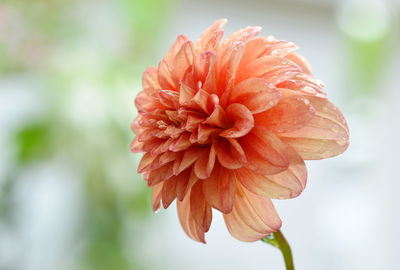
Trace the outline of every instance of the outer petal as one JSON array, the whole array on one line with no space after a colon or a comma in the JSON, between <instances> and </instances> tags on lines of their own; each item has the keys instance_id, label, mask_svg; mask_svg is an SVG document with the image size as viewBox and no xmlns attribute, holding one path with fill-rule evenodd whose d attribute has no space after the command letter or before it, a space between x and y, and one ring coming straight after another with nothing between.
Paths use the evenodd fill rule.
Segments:
<instances>
[{"instance_id":1,"label":"outer petal","mask_svg":"<svg viewBox=\"0 0 400 270\"><path fill-rule=\"evenodd\" d=\"M152 187L152 207L155 212L160 208L161 193L162 193L163 185L165 183L160 183Z\"/></svg>"},{"instance_id":2,"label":"outer petal","mask_svg":"<svg viewBox=\"0 0 400 270\"><path fill-rule=\"evenodd\" d=\"M232 212L228 214L224 214L224 219L229 231L232 235L232 236L241 241L250 242L256 241L265 237L269 234L278 230L281 226L281 221L270 199L252 193L238 185L238 192Z\"/></svg>"},{"instance_id":3,"label":"outer petal","mask_svg":"<svg viewBox=\"0 0 400 270\"><path fill-rule=\"evenodd\" d=\"M183 200L184 201L179 201L177 202L177 206L178 216L182 227L185 232L188 236L194 240L199 242L206 243L205 240L205 232L196 222L191 211L190 202L190 194L187 194Z\"/></svg>"},{"instance_id":4,"label":"outer petal","mask_svg":"<svg viewBox=\"0 0 400 270\"><path fill-rule=\"evenodd\" d=\"M266 127L275 133L280 133L293 131L301 128L307 124L315 115L315 110L311 105L308 99L296 92L290 90L280 89L282 97L277 105L267 111L254 115L255 125L261 125Z\"/></svg>"},{"instance_id":5,"label":"outer petal","mask_svg":"<svg viewBox=\"0 0 400 270\"><path fill-rule=\"evenodd\" d=\"M280 98L280 92L275 88L271 88L266 80L261 78L250 78L240 83L234 87L230 94L229 103L238 103L242 104L248 108L253 114L259 113L267 110L277 104Z\"/></svg>"},{"instance_id":6,"label":"outer petal","mask_svg":"<svg viewBox=\"0 0 400 270\"><path fill-rule=\"evenodd\" d=\"M143 90L148 93L151 94L157 91L161 88L158 82L158 71L157 67L148 67L144 72L142 76L142 82Z\"/></svg>"},{"instance_id":7,"label":"outer petal","mask_svg":"<svg viewBox=\"0 0 400 270\"><path fill-rule=\"evenodd\" d=\"M247 189L255 194L275 199L289 199L298 196L305 188L307 177L307 172L305 164L302 158L297 154L295 150L288 146L287 151L290 163L288 169L280 173L272 175L264 175L256 173L246 168L242 168L235 171L237 180Z\"/></svg>"},{"instance_id":8,"label":"outer petal","mask_svg":"<svg viewBox=\"0 0 400 270\"><path fill-rule=\"evenodd\" d=\"M212 50L213 50L218 43L221 38L222 38L223 32L223 27L226 23L228 19L221 19L216 21L208 28L201 34L200 38L195 44L195 48L197 51Z\"/></svg>"},{"instance_id":9,"label":"outer petal","mask_svg":"<svg viewBox=\"0 0 400 270\"><path fill-rule=\"evenodd\" d=\"M228 213L232 211L233 203L234 205L236 186L236 181L235 174L230 170L228 170L218 165L213 171L212 175L207 179L203 180L203 191L206 199L211 206L219 210L224 213Z\"/></svg>"},{"instance_id":10,"label":"outer petal","mask_svg":"<svg viewBox=\"0 0 400 270\"><path fill-rule=\"evenodd\" d=\"M165 181L161 192L162 198L163 206L165 209L169 207L170 204L174 201L176 197L176 193L177 177L174 176L169 179Z\"/></svg>"},{"instance_id":11,"label":"outer petal","mask_svg":"<svg viewBox=\"0 0 400 270\"><path fill-rule=\"evenodd\" d=\"M298 152L303 159L313 160L326 158L335 156L340 154L347 149L349 142L349 132L347 124L341 112L327 99L314 96L307 96L307 98L316 111L315 116L308 122L306 126L298 130L291 132L280 134L281 140L290 145Z\"/></svg>"},{"instance_id":12,"label":"outer petal","mask_svg":"<svg viewBox=\"0 0 400 270\"><path fill-rule=\"evenodd\" d=\"M311 68L311 66L307 59L301 55L297 53L292 53L286 56L286 57L291 60L297 64L301 67L303 68L303 72L308 73L306 74L310 74L312 73Z\"/></svg>"},{"instance_id":13,"label":"outer petal","mask_svg":"<svg viewBox=\"0 0 400 270\"><path fill-rule=\"evenodd\" d=\"M207 232L209 229L211 224L212 218L212 211L211 207L207 202L205 199L203 192L203 186L201 182L197 182L192 188L190 196L190 206L193 218L197 224L203 231Z\"/></svg>"},{"instance_id":14,"label":"outer petal","mask_svg":"<svg viewBox=\"0 0 400 270\"><path fill-rule=\"evenodd\" d=\"M240 82L246 79L253 77L265 78L268 82L274 85L282 82L288 79L301 73L301 68L296 64L288 59L282 57L270 55L261 57L251 62L241 69L238 73L236 78L236 82Z\"/></svg>"},{"instance_id":15,"label":"outer petal","mask_svg":"<svg viewBox=\"0 0 400 270\"><path fill-rule=\"evenodd\" d=\"M248 163L247 162L246 167L260 174L275 174L283 171L287 169L289 165L289 160L286 151L286 145L281 140L265 127L257 126L246 136L239 139L239 142L245 151Z\"/></svg>"}]
</instances>

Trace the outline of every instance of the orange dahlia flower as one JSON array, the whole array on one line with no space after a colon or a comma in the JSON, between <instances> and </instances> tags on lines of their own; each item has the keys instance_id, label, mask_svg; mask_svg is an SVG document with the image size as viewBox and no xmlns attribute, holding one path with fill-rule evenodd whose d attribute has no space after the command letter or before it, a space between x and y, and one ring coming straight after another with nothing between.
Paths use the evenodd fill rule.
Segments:
<instances>
[{"instance_id":1,"label":"orange dahlia flower","mask_svg":"<svg viewBox=\"0 0 400 270\"><path fill-rule=\"evenodd\" d=\"M143 74L143 90L136 96L135 103L139 113L131 126L136 135L131 147L132 151L144 153L137 170L152 189L152 204L155 211L162 205L166 209L177 197L177 206L180 223L190 238L205 243L205 233L210 229L213 207L222 213L229 232L236 238L243 241L256 241L281 228L281 221L270 199L286 199L298 196L305 188L307 176L304 160L323 159L341 154L348 146L348 127L340 111L328 100L322 84L312 76L309 64L303 57L293 52L297 49L295 44L270 37L257 37L261 27L248 27L234 33L221 42L225 20L218 20L203 33L198 41L193 42L183 35L179 36L157 67L150 67Z\"/></svg>"}]
</instances>

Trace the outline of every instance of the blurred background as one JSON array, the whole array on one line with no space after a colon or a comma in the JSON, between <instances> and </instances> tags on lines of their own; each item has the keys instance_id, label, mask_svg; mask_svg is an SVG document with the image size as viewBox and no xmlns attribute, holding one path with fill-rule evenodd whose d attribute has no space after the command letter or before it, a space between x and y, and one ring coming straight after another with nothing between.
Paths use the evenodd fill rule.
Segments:
<instances>
[{"instance_id":1,"label":"blurred background","mask_svg":"<svg viewBox=\"0 0 400 270\"><path fill-rule=\"evenodd\" d=\"M205 246L190 240L181 229L174 208L154 214L150 208L150 191L135 170L140 156L130 153L129 145L133 136L129 126L135 116L134 97L141 88L141 72L148 66L157 64L177 35L183 33L194 39L217 18L229 18L226 34L251 24L264 27L263 34L295 42L314 67L315 77L324 80L329 97L345 114L351 130L351 145L346 153L336 158L308 163L309 175L308 188L296 199L275 202L284 222L283 230L292 246L297 269L311 270L400 269L400 231L399 164L400 68L399 23L400 1L368 0L331 1L327 0L201 0L34 0L0 0L0 270L44 270L207 269L256 270L267 269L284 270L284 265L278 250L262 243L243 243L231 238L217 212Z\"/></svg>"}]
</instances>

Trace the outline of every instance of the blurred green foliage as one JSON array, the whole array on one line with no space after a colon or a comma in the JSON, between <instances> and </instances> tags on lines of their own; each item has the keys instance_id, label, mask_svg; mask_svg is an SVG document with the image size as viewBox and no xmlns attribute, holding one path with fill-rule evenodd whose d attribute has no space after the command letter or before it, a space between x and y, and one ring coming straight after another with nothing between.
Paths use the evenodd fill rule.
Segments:
<instances>
[{"instance_id":1,"label":"blurred green foliage","mask_svg":"<svg viewBox=\"0 0 400 270\"><path fill-rule=\"evenodd\" d=\"M143 260L135 257L135 252L127 249L127 241L132 238L127 231L127 224L132 224L133 238L128 248L138 248L140 229L145 223L150 210L150 191L142 185L133 185L130 181L139 179L135 172L136 165L129 150L129 144L133 136L129 127L132 120L134 87L140 85L141 73L159 43L159 36L174 2L161 0L80 1L72 0L40 0L28 2L23 0L2 0L0 4L0 15L3 14L3 29L6 33L0 36L0 76L29 75L39 80L41 89L37 94L41 98L45 113L16 128L11 136L16 151L13 164L9 168L7 180L1 185L0 208L2 213L0 220L0 225L7 225L12 231L12 195L17 187L18 177L27 167L38 162L45 162L60 157L82 175L84 182L84 216L79 226L80 230L76 245L80 246L75 264L78 269L87 270L93 269L102 270L146 269ZM100 44L93 43L89 25L91 18L97 11L97 5L104 5L110 8L108 16L103 20L112 20L112 31L119 32L118 50L107 50ZM88 90L95 106L102 97L107 101L101 116L86 114L77 118L77 122L69 115L75 112L76 100L73 96L80 96L82 85ZM129 107L118 103L132 97ZM91 108L86 108L89 113L97 113ZM77 15L84 13L84 19Z\"/></svg>"}]
</instances>

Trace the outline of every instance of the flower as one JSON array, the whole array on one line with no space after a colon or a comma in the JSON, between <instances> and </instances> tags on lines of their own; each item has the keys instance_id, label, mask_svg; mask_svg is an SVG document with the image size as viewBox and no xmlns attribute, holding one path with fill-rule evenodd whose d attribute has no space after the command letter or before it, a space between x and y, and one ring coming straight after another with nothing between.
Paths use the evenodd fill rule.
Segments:
<instances>
[{"instance_id":1,"label":"flower","mask_svg":"<svg viewBox=\"0 0 400 270\"><path fill-rule=\"evenodd\" d=\"M322 83L313 77L308 62L300 55L294 52L298 48L295 44L270 37L257 37L262 28L256 26L241 29L221 41L225 19L217 21L204 31L198 41L193 42L183 35L178 37L158 66L146 69L142 77L143 89L135 99L138 115L131 126L136 135L131 147L131 151L144 153L137 168L152 189L152 205L155 212L162 204L165 209L177 198L177 206L180 223L188 236L195 240L205 243L205 234L210 228L213 208L222 212L227 227L232 236L242 241L256 241L281 228L281 221L270 199L288 199L298 196L305 188L307 176L304 160L322 159L335 156L345 151L348 145L348 127L342 114L327 98Z\"/></svg>"}]
</instances>

